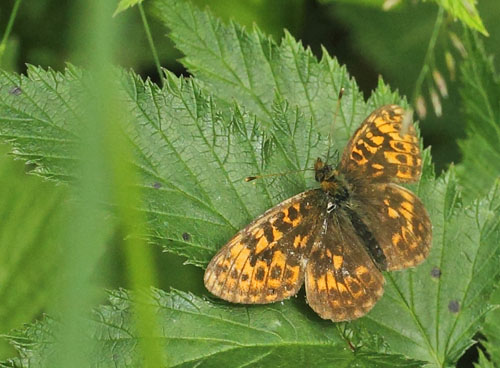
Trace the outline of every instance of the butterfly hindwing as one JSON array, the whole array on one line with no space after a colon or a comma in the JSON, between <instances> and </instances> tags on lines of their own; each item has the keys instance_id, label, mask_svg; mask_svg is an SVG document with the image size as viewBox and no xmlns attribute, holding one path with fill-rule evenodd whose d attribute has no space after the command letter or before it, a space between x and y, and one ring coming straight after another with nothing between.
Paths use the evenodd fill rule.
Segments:
<instances>
[{"instance_id":1,"label":"butterfly hindwing","mask_svg":"<svg viewBox=\"0 0 500 368\"><path fill-rule=\"evenodd\" d=\"M328 226L325 232L319 236L313 247L306 267L305 284L308 303L319 316L325 319L330 319L334 321L345 321L361 317L369 311L383 294L384 277L370 257L352 225L345 216L336 216L328 220Z\"/></svg>"},{"instance_id":2,"label":"butterfly hindwing","mask_svg":"<svg viewBox=\"0 0 500 368\"><path fill-rule=\"evenodd\" d=\"M360 215L370 228L385 256L387 270L392 271L416 266L426 258L430 250L432 235L432 227L430 218L423 204L418 197L408 190L398 185L391 183L382 183L368 186L367 191L359 197L360 204L358 208Z\"/></svg>"},{"instance_id":3,"label":"butterfly hindwing","mask_svg":"<svg viewBox=\"0 0 500 368\"><path fill-rule=\"evenodd\" d=\"M387 182L391 181L408 182L413 182L419 179L421 172L421 156L419 144L415 129L411 123L403 125L404 110L396 105L386 105L376 110L368 116L349 141L344 151L340 165L340 171L353 176L363 177L374 182Z\"/></svg>"},{"instance_id":4,"label":"butterfly hindwing","mask_svg":"<svg viewBox=\"0 0 500 368\"><path fill-rule=\"evenodd\" d=\"M279 204L262 215L234 236L214 257L209 264L204 277L205 285L211 293L230 302L255 304L268 303L285 299L297 293L303 283L305 258L313 243L318 227L313 225L319 221L318 208L315 202L320 194L320 190L311 190L297 195Z\"/></svg>"}]
</instances>

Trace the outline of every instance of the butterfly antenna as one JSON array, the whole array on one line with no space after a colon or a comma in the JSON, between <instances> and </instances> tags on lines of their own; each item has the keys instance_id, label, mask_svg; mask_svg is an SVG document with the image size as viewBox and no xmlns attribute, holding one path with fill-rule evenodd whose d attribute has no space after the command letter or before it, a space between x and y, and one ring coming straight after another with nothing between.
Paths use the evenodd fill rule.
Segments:
<instances>
[{"instance_id":1,"label":"butterfly antenna","mask_svg":"<svg viewBox=\"0 0 500 368\"><path fill-rule=\"evenodd\" d=\"M341 104L341 100L345 89L341 87L339 92L337 101L336 108L332 124L331 124L329 133L328 134L328 149L327 154L326 161L328 164L330 157L330 152L332 145L332 138L334 130L335 123L340 109Z\"/></svg>"},{"instance_id":2,"label":"butterfly antenna","mask_svg":"<svg viewBox=\"0 0 500 368\"><path fill-rule=\"evenodd\" d=\"M261 175L249 176L244 179L246 183L254 180L263 178L281 176L296 173L312 170L314 169L306 168L306 169L296 170L295 170L279 173L265 174Z\"/></svg>"}]
</instances>

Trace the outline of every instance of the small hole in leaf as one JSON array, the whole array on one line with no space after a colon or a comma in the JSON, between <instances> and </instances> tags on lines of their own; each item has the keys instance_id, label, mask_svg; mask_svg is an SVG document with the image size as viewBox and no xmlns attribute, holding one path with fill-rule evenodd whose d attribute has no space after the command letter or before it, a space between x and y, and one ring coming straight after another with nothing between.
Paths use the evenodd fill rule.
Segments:
<instances>
[{"instance_id":1,"label":"small hole in leaf","mask_svg":"<svg viewBox=\"0 0 500 368\"><path fill-rule=\"evenodd\" d=\"M441 275L441 271L439 267L433 267L433 268L430 273L433 278L439 278Z\"/></svg>"},{"instance_id":2,"label":"small hole in leaf","mask_svg":"<svg viewBox=\"0 0 500 368\"><path fill-rule=\"evenodd\" d=\"M448 308L451 313L458 313L460 308L460 305L458 301L456 300L451 300L448 305Z\"/></svg>"},{"instance_id":3,"label":"small hole in leaf","mask_svg":"<svg viewBox=\"0 0 500 368\"><path fill-rule=\"evenodd\" d=\"M12 95L18 96L22 93L22 89L18 86L14 86L16 87L11 88L9 92Z\"/></svg>"}]
</instances>

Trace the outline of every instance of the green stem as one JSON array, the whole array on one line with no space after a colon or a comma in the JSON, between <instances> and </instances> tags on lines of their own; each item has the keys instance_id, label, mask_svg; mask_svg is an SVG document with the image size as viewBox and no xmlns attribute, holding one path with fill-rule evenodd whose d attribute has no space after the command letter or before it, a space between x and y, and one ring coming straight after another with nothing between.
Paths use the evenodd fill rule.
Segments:
<instances>
[{"instance_id":1,"label":"green stem","mask_svg":"<svg viewBox=\"0 0 500 368\"><path fill-rule=\"evenodd\" d=\"M0 43L0 66L1 64L1 60L5 51L7 41L13 26L15 18L17 14L18 9L22 0L15 0L15 1L6 29L1 42Z\"/></svg>"},{"instance_id":2,"label":"green stem","mask_svg":"<svg viewBox=\"0 0 500 368\"><path fill-rule=\"evenodd\" d=\"M424 60L424 63L418 77L416 82L412 100L416 101L421 91L422 85L430 70L430 65L433 64L434 54L434 50L444 17L444 7L439 7L437 16L426 53Z\"/></svg>"},{"instance_id":3,"label":"green stem","mask_svg":"<svg viewBox=\"0 0 500 368\"><path fill-rule=\"evenodd\" d=\"M148 41L149 45L151 49L154 60L155 65L161 81L162 86L163 84L163 74L161 70L161 67L159 59L156 48L154 44L152 36L148 22L141 2L140 4L139 2L138 6L146 34Z\"/></svg>"}]
</instances>

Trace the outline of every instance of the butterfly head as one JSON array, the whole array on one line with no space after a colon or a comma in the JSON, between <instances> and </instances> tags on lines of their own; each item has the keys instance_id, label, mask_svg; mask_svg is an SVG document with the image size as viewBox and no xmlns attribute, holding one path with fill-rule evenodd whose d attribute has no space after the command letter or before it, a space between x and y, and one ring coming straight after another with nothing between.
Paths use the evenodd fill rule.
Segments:
<instances>
[{"instance_id":1,"label":"butterfly head","mask_svg":"<svg viewBox=\"0 0 500 368\"><path fill-rule=\"evenodd\" d=\"M315 178L320 184L322 189L326 192L332 194L336 194L338 191L340 186L342 186L342 180L339 174L338 170L332 168L332 166L325 163L320 159L322 158L317 158L314 166L315 174Z\"/></svg>"}]
</instances>

